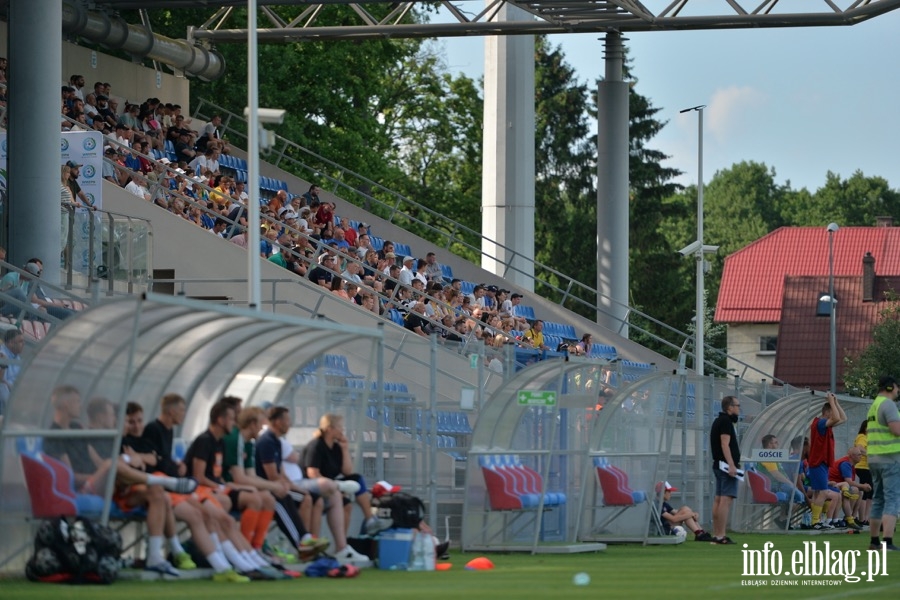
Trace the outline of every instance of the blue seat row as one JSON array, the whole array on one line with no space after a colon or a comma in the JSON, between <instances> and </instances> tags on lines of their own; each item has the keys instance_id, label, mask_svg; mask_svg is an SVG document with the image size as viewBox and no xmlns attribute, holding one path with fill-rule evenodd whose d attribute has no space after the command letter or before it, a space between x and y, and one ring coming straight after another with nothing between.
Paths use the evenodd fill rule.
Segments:
<instances>
[{"instance_id":1,"label":"blue seat row","mask_svg":"<svg viewBox=\"0 0 900 600\"><path fill-rule=\"evenodd\" d=\"M380 237L374 236L370 236L370 240L373 248L377 251L382 250L384 243L384 239Z\"/></svg>"},{"instance_id":2,"label":"blue seat row","mask_svg":"<svg viewBox=\"0 0 900 600\"><path fill-rule=\"evenodd\" d=\"M220 166L237 171L238 170L247 171L247 164L246 160L226 154L220 154L219 161Z\"/></svg>"},{"instance_id":3,"label":"blue seat row","mask_svg":"<svg viewBox=\"0 0 900 600\"><path fill-rule=\"evenodd\" d=\"M558 336L568 340L576 340L580 339L575 329L572 325L558 323L546 321L543 327L543 332L545 336L549 335Z\"/></svg>"},{"instance_id":4,"label":"blue seat row","mask_svg":"<svg viewBox=\"0 0 900 600\"><path fill-rule=\"evenodd\" d=\"M288 187L285 181L275 179L270 177L260 176L260 189L264 191L274 192L283 191L287 191Z\"/></svg>"},{"instance_id":5,"label":"blue seat row","mask_svg":"<svg viewBox=\"0 0 900 600\"><path fill-rule=\"evenodd\" d=\"M592 344L591 347L590 357L594 358L598 358L611 361L617 358L617 351L614 346L601 344Z\"/></svg>"},{"instance_id":6,"label":"blue seat row","mask_svg":"<svg viewBox=\"0 0 900 600\"><path fill-rule=\"evenodd\" d=\"M513 312L514 316L524 318L530 321L534 321L536 319L535 312L533 307L520 304L520 305L513 307Z\"/></svg>"},{"instance_id":7,"label":"blue seat row","mask_svg":"<svg viewBox=\"0 0 900 600\"><path fill-rule=\"evenodd\" d=\"M398 258L407 256L412 254L411 247L407 244L397 242L395 245L395 253Z\"/></svg>"}]
</instances>

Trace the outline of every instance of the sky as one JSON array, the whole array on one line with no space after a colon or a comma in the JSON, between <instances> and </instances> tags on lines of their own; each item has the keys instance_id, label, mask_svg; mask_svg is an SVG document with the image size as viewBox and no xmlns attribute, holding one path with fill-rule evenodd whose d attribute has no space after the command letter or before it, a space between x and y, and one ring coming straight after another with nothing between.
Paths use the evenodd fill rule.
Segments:
<instances>
[{"instance_id":1,"label":"sky","mask_svg":"<svg viewBox=\"0 0 900 600\"><path fill-rule=\"evenodd\" d=\"M814 191L824 185L829 170L846 179L859 169L867 176L883 176L895 190L900 186L900 9L850 27L837 27L628 33L627 38L633 72L639 81L635 89L660 110L656 117L668 124L649 145L672 157L665 164L684 172L677 182L688 185L698 182L698 113L679 114L680 109L704 104L703 178L707 184L714 173L742 161L759 161L775 169L777 183ZM604 70L601 34L551 35L551 43L559 45L583 82L593 83ZM449 70L478 78L483 74L484 37L440 39Z\"/></svg>"}]
</instances>

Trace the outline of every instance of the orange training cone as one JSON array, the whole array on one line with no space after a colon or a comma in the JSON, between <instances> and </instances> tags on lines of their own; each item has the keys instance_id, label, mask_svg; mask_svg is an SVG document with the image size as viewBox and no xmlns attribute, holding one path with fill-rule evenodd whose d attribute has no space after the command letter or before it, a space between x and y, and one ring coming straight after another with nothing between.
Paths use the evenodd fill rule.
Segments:
<instances>
[{"instance_id":1,"label":"orange training cone","mask_svg":"<svg viewBox=\"0 0 900 600\"><path fill-rule=\"evenodd\" d=\"M466 564L465 569L470 570L489 570L494 568L494 564L486 557L478 557L473 559Z\"/></svg>"}]
</instances>

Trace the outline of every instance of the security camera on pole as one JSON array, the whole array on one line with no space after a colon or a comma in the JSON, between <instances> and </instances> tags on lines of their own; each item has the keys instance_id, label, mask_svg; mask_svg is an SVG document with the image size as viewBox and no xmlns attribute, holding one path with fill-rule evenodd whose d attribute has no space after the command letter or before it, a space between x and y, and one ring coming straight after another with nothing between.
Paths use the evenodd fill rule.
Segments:
<instances>
[{"instance_id":1,"label":"security camera on pole","mask_svg":"<svg viewBox=\"0 0 900 600\"><path fill-rule=\"evenodd\" d=\"M697 187L698 191L697 206L697 239L677 252L684 257L693 255L696 261L696 281L695 352L694 370L700 375L704 375L705 370L704 341L705 292L704 275L709 268L709 264L705 259L704 254L715 254L720 246L704 245L703 240L703 140L703 110L706 105L700 105L679 111L682 113L694 111L698 112L698 178Z\"/></svg>"}]
</instances>

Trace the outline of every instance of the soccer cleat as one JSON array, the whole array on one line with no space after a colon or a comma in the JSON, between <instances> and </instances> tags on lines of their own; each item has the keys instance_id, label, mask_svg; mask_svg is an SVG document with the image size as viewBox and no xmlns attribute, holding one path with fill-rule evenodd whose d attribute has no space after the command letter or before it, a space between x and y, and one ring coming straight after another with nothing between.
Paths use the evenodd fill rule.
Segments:
<instances>
[{"instance_id":1,"label":"soccer cleat","mask_svg":"<svg viewBox=\"0 0 900 600\"><path fill-rule=\"evenodd\" d=\"M182 552L173 556L173 561L174 565L177 569L184 570L193 570L197 568L196 563L192 559L190 555L186 552Z\"/></svg>"},{"instance_id":2,"label":"soccer cleat","mask_svg":"<svg viewBox=\"0 0 900 600\"><path fill-rule=\"evenodd\" d=\"M695 538L695 541L700 542L705 542L712 541L713 539L712 535L707 532L704 531L704 532L697 534Z\"/></svg>"},{"instance_id":3,"label":"soccer cleat","mask_svg":"<svg viewBox=\"0 0 900 600\"><path fill-rule=\"evenodd\" d=\"M449 551L450 540L445 540L445 541L435 546L435 553L436 557L440 560L447 560L450 558Z\"/></svg>"},{"instance_id":4,"label":"soccer cleat","mask_svg":"<svg viewBox=\"0 0 900 600\"><path fill-rule=\"evenodd\" d=\"M335 558L343 565L353 565L359 567L368 567L372 566L372 562L368 557L361 554L348 545L347 547L335 554Z\"/></svg>"},{"instance_id":5,"label":"soccer cleat","mask_svg":"<svg viewBox=\"0 0 900 600\"><path fill-rule=\"evenodd\" d=\"M149 564L145 566L145 570L158 573L164 575L168 575L174 577L180 577L180 572L173 567L168 561L164 560L160 562L152 565Z\"/></svg>"},{"instance_id":6,"label":"soccer cleat","mask_svg":"<svg viewBox=\"0 0 900 600\"><path fill-rule=\"evenodd\" d=\"M163 482L163 488L171 492L184 495L193 493L196 490L198 483L194 478L174 478L170 481Z\"/></svg>"},{"instance_id":7,"label":"soccer cleat","mask_svg":"<svg viewBox=\"0 0 900 600\"><path fill-rule=\"evenodd\" d=\"M301 542L298 548L300 555L300 559L303 561L308 561L325 552L330 544L329 539L309 537L302 541Z\"/></svg>"},{"instance_id":8,"label":"soccer cleat","mask_svg":"<svg viewBox=\"0 0 900 600\"><path fill-rule=\"evenodd\" d=\"M297 557L294 554L285 552L274 546L271 546L267 543L263 545L262 551L263 555L270 560L274 565L275 561L270 559L275 559L279 560L283 563L290 563L295 561Z\"/></svg>"},{"instance_id":9,"label":"soccer cleat","mask_svg":"<svg viewBox=\"0 0 900 600\"><path fill-rule=\"evenodd\" d=\"M812 526L812 530L823 531L829 531L835 529L832 525L822 522L818 522Z\"/></svg>"},{"instance_id":10,"label":"soccer cleat","mask_svg":"<svg viewBox=\"0 0 900 600\"><path fill-rule=\"evenodd\" d=\"M212 581L220 583L246 583L250 582L250 578L244 576L231 569L222 572L216 573L212 576Z\"/></svg>"},{"instance_id":11,"label":"soccer cleat","mask_svg":"<svg viewBox=\"0 0 900 600\"><path fill-rule=\"evenodd\" d=\"M854 531L860 531L863 529L862 528L858 523L854 522L847 522L846 525L847 528Z\"/></svg>"}]
</instances>

